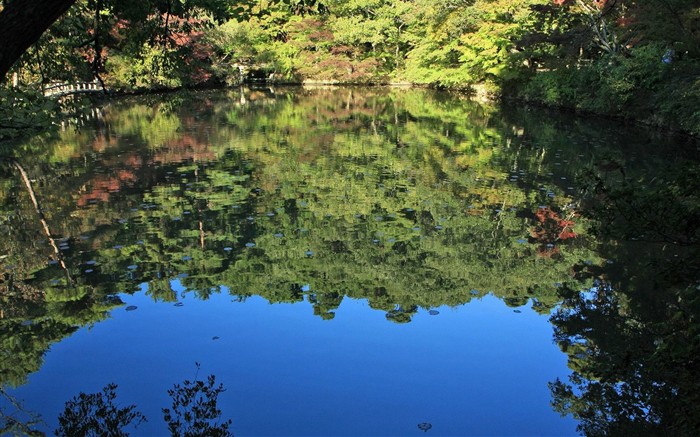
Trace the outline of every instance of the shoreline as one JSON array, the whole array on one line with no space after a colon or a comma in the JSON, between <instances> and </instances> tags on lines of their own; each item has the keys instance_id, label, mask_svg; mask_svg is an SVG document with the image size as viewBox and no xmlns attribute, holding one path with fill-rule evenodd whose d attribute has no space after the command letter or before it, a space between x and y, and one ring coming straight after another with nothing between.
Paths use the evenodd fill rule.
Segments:
<instances>
[{"instance_id":1,"label":"shoreline","mask_svg":"<svg viewBox=\"0 0 700 437\"><path fill-rule=\"evenodd\" d=\"M306 80L299 82L249 81L236 85L214 84L205 84L167 88L156 88L132 90L108 90L106 94L93 95L88 98L107 99L123 96L134 96L154 94L164 94L187 91L230 90L242 87L256 88L281 87L299 87L305 89L344 88L389 88L406 89L410 88L427 89L467 95L472 99L481 103L490 103L497 104L502 103L517 104L575 115L582 118L611 119L623 125L634 125L654 130L667 135L677 135L696 140L700 140L700 134L694 134L690 131L674 128L664 121L656 122L647 119L631 117L621 114L615 114L596 112L568 106L548 104L542 101L524 99L508 94L496 93L484 84L473 84L466 88L454 88L438 87L401 81L392 81L385 83L368 83L346 82L327 80Z\"/></svg>"}]
</instances>

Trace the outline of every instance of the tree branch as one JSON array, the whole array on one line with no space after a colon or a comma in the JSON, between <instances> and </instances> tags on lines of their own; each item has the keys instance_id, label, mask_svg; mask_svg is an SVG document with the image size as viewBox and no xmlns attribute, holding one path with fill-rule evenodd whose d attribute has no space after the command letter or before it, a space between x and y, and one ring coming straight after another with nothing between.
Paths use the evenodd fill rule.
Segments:
<instances>
[{"instance_id":1,"label":"tree branch","mask_svg":"<svg viewBox=\"0 0 700 437\"><path fill-rule=\"evenodd\" d=\"M23 1L16 0L8 2L0 14L0 26L3 36L3 43L0 47L0 83L4 80L6 74L12 66L40 37L56 20L74 4L76 0L41 0Z\"/></svg>"}]
</instances>

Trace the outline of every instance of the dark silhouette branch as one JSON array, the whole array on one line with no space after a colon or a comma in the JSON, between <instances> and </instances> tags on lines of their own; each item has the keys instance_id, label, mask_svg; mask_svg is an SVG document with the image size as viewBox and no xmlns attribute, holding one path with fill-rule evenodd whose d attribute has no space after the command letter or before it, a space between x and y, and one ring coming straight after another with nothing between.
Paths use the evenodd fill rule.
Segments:
<instances>
[{"instance_id":1,"label":"dark silhouette branch","mask_svg":"<svg viewBox=\"0 0 700 437\"><path fill-rule=\"evenodd\" d=\"M40 0L24 1L14 0L5 3L5 7L0 12L0 27L3 37L3 42L0 46L0 83L4 80L6 74L14 64L40 37L56 20L74 4L76 0Z\"/></svg>"}]
</instances>

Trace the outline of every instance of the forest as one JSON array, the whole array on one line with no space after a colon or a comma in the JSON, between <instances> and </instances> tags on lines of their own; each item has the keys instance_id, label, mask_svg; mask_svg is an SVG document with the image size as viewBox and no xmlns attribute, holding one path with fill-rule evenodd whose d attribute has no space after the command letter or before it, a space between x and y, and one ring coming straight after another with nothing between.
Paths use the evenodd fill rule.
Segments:
<instances>
[{"instance_id":1,"label":"forest","mask_svg":"<svg viewBox=\"0 0 700 437\"><path fill-rule=\"evenodd\" d=\"M46 107L24 93L42 91L56 83L95 82L109 92L126 92L235 85L247 80L274 83L407 84L459 90L493 98L506 98L635 121L700 135L700 8L695 0L463 0L191 0L185 1L43 0L30 7L17 0L5 0L0 7L0 26L8 41L0 50L0 91L2 99L0 137L9 137L36 122L12 114L34 101L30 115ZM42 26L48 30L32 37Z\"/></svg>"},{"instance_id":2,"label":"forest","mask_svg":"<svg viewBox=\"0 0 700 437\"><path fill-rule=\"evenodd\" d=\"M27 428L2 401L32 385L59 348L123 317L147 315L147 300L168 315L226 298L228 307L207 306L212 315L241 303L263 301L271 308L301 307L327 330L346 322L349 302L359 302L391 330L412 328L494 297L513 319L533 314L548 319L554 347L565 356L567 374L550 376L546 401L556 413L573 417L584 435L696 435L700 427L699 390L700 244L700 171L697 142L700 132L700 3L696 0L193 0L0 0L0 229L5 237L0 242L0 433ZM105 379L101 395L88 387L66 405L59 427L85 408L81 401L112 404L117 386ZM63 98L57 91L63 84L88 84L94 92ZM224 390L212 378L196 386L214 397ZM214 331L206 344L222 344L235 333ZM145 418L131 407L114 411L135 422ZM433 426L421 417L409 425L423 433ZM169 395L192 388L187 381L168 390ZM619 121L648 125L658 129L629 128ZM178 420L175 403L164 421ZM239 382L220 368L222 382Z\"/></svg>"}]
</instances>

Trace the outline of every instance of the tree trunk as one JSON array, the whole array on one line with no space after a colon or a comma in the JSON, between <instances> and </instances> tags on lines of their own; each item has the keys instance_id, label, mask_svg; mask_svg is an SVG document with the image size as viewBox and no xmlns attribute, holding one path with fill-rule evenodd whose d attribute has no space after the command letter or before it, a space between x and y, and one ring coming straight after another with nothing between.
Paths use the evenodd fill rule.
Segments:
<instances>
[{"instance_id":1,"label":"tree trunk","mask_svg":"<svg viewBox=\"0 0 700 437\"><path fill-rule=\"evenodd\" d=\"M0 12L0 31L3 41L0 47L0 83L4 80L5 76L11 67L30 46L37 41L44 32L77 0L35 0L29 1L11 0Z\"/></svg>"}]
</instances>

